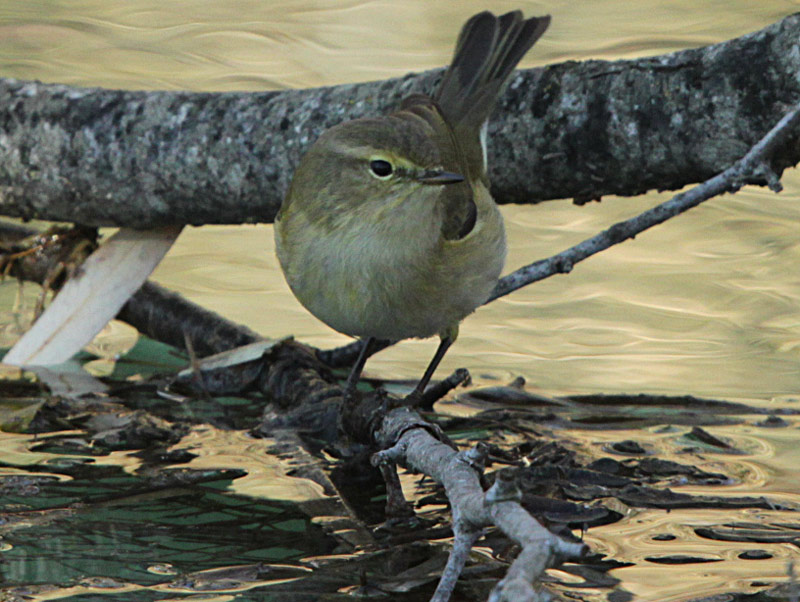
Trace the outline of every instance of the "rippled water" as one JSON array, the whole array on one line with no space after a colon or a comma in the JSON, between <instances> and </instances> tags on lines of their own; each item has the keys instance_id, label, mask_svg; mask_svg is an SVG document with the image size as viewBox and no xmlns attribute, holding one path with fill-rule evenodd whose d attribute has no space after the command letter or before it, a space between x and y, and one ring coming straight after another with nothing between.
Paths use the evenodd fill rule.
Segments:
<instances>
[{"instance_id":1,"label":"rippled water","mask_svg":"<svg viewBox=\"0 0 800 602\"><path fill-rule=\"evenodd\" d=\"M570 275L552 278L479 310L463 324L460 338L441 368L469 367L478 382L521 375L542 392L655 392L763 400L792 398L800 392L800 176L790 169L783 179L786 190L779 195L749 188L737 195L719 198L578 266ZM94 86L153 89L252 90L313 86L388 77L446 64L460 23L486 2L431 3L418 0L401 2L229 0L210 2L4 0L0 5L0 76ZM551 12L554 25L523 62L524 67L572 59L637 57L713 43L763 27L798 9L798 1L593 1L544 0L540 2L503 1L490 3L496 12L521 7L529 14ZM271 226L189 228L157 270L155 280L270 337L290 334L321 347L346 341L307 314L288 292L273 255ZM578 208L565 201L503 209L510 237L509 269L554 253L669 196L655 193L632 199L609 198ZM733 432L732 437L753 437L756 451L745 462L760 477L746 480L738 488L797 496L796 428L779 431ZM686 527L662 512L641 512L631 522L591 531L591 544L623 549L623 555L639 559L665 544L646 539L657 528L681 535ZM371 359L367 371L385 378L413 378L422 371L436 343L411 340ZM638 586L642 599L683 599L687 568L659 566L658 579L675 583L652 592L652 568L645 563L618 571L621 578ZM699 567L709 591L736 578L742 561ZM758 568L764 574L784 575L788 548ZM730 556L730 547L695 541L707 553ZM16 284L0 286L0 301L11 304L16 294ZM19 329L8 312L3 327L7 338ZM122 345L131 344L131 335L116 327ZM257 472L254 463L231 456L230 463L242 462ZM246 494L274 495L257 487ZM698 512L690 520L705 520Z\"/></svg>"},{"instance_id":2,"label":"rippled water","mask_svg":"<svg viewBox=\"0 0 800 602\"><path fill-rule=\"evenodd\" d=\"M779 195L755 189L721 198L580 265L572 274L534 285L476 313L463 324L461 338L445 360L443 370L467 365L476 373L504 379L519 374L546 391L654 391L761 398L794 393L800 389L800 312L798 175L791 169L783 179L787 189ZM0 8L0 71L3 75L75 84L120 87L220 90L301 87L393 76L446 64L459 23L483 3L282 2L265 3L253 0L200 3L189 10L182 2L37 2L5 1ZM627 2L607 0L577 5L569 2L495 2L496 11L522 6L528 13L552 13L554 25L524 61L527 66L581 58L623 58L664 52L719 41L762 27L796 10L797 2ZM347 340L308 315L291 296L273 258L271 226L188 230L155 274L156 280L270 337L293 333L321 347ZM669 195L650 194L632 199L607 198L601 203L576 208L566 201L503 209L510 233L509 269L558 251ZM378 355L367 368L382 377L412 378L422 371L435 342L411 341Z\"/></svg>"}]
</instances>

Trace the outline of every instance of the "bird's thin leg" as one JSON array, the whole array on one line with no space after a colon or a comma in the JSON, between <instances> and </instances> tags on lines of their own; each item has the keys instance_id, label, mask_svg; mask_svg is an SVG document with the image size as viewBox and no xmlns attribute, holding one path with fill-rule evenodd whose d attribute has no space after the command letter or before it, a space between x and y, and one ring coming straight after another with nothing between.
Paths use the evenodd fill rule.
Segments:
<instances>
[{"instance_id":1,"label":"bird's thin leg","mask_svg":"<svg viewBox=\"0 0 800 602\"><path fill-rule=\"evenodd\" d=\"M347 379L343 394L345 400L352 398L354 394L360 377L365 364L367 360L374 351L378 340L373 337L364 338L362 347L358 357Z\"/></svg>"},{"instance_id":2,"label":"bird's thin leg","mask_svg":"<svg viewBox=\"0 0 800 602\"><path fill-rule=\"evenodd\" d=\"M447 351L454 341L454 337L450 336L443 336L437 349L425 372L412 393L408 395L404 401L406 405L414 406L419 404L422 398L423 393L439 364Z\"/></svg>"}]
</instances>

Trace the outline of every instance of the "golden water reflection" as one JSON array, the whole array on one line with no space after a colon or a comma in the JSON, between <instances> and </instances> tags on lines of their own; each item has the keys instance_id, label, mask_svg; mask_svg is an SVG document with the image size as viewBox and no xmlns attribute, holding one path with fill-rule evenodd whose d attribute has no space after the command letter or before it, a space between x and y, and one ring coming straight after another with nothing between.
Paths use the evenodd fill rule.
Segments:
<instances>
[{"instance_id":1,"label":"golden water reflection","mask_svg":"<svg viewBox=\"0 0 800 602\"><path fill-rule=\"evenodd\" d=\"M584 538L593 551L633 565L616 569L611 574L622 581L622 586L642 602L692 600L724 591L757 592L767 584L783 583L788 579L788 562L797 557L796 546L789 543L756 543L710 540L696 534L695 529L741 523L758 525L797 524L796 510L734 509L675 509L670 511L627 507L623 502L610 503L624 517L618 522L589 529ZM567 437L594 456L608 456L611 443L631 438L657 457L692 465L709 472L730 474L732 482L723 486L682 485L678 476L669 486L674 492L718 496L764 496L789 508L800 508L800 494L796 487L796 469L800 456L796 443L798 423L782 429L765 429L750 425L763 416L745 417L745 424L707 427L708 432L729 442L743 453L733 454L687 448L681 436L688 429L666 429L660 428L606 431L571 431ZM270 440L255 440L244 433L202 425L193 428L172 450L186 450L198 456L189 462L175 467L201 470L233 468L245 470L247 475L229 482L228 492L255 498L292 501L311 511L324 508L310 503L329 499L316 482L289 476L292 465L266 453ZM19 467L2 475L24 475L28 466L31 477L65 477L36 467L56 466L71 459L64 454L36 451L48 438L0 433L3 462ZM119 466L129 475L148 474L136 452L120 451L91 458L97 466ZM31 599L45 600L104 591L104 580L90 576L75 587L46 588ZM430 492L418 475L400 475L409 500L420 499ZM174 591L176 585L139 586L122 580L115 585L115 591ZM316 523L339 528L347 513L311 515ZM30 519L34 521L67 520L69 512L82 512L80 505ZM150 503L146 493L134 499L120 498L110 502L112 506L136 503L141 506L166 498L157 494ZM661 564L658 559L673 556L690 556L707 561L678 565ZM741 553L755 550L766 552L768 557L754 561L739 557ZM30 523L5 525L2 536L14 530L24 534ZM564 583L575 581L575 577L559 571L553 573ZM156 567L146 569L170 579L174 573ZM265 586L268 582L260 580L240 585L245 589ZM506 444L513 445L517 435L507 434ZM434 509L429 505L419 509L422 513ZM70 433L58 433L53 436L63 438ZM96 511L103 512L102 502ZM180 495L180 486L173 495Z\"/></svg>"},{"instance_id":2,"label":"golden water reflection","mask_svg":"<svg viewBox=\"0 0 800 602\"><path fill-rule=\"evenodd\" d=\"M622 580L638 602L697 599L722 592L734 592L754 593L764 588L756 582L782 583L788 580L788 563L797 557L796 548L793 544L734 543L699 538L693 531L694 527L720 525L720 510L700 510L668 512L661 510L645 510L611 525L590 530L585 539L593 550L632 562L633 566L616 569L613 574ZM712 562L674 565L657 564L646 559L668 555L683 555L707 559ZM725 513L724 519L730 522L765 521L766 511L744 511ZM744 550L766 550L773 557L761 560L745 560L738 557ZM655 534L668 534L676 537L671 541L652 540ZM786 514L777 517L778 521L787 519Z\"/></svg>"}]
</instances>

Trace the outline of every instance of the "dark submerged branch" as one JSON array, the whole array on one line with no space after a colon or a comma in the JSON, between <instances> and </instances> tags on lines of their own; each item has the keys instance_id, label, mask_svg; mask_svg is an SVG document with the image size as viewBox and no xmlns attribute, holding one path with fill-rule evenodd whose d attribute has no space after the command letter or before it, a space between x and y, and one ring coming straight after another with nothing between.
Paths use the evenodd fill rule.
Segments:
<instances>
[{"instance_id":1,"label":"dark submerged branch","mask_svg":"<svg viewBox=\"0 0 800 602\"><path fill-rule=\"evenodd\" d=\"M344 120L389 111L411 92L431 92L441 75L441 69L398 79L307 90L222 94L88 89L0 79L0 213L17 217L143 228L169 224L268 222L274 217L299 157L324 129ZM601 61L571 62L518 72L501 100L490 127L489 145L491 177L498 201L528 203L546 199L572 197L582 201L608 194L634 195L650 189L672 189L710 178L741 156L800 95L800 54L795 49L800 30L800 15L792 15L760 31L716 45L649 58L611 62ZM800 160L797 135L786 144L772 166L777 173Z\"/></svg>"},{"instance_id":2,"label":"dark submerged branch","mask_svg":"<svg viewBox=\"0 0 800 602\"><path fill-rule=\"evenodd\" d=\"M143 334L153 339L173 346L180 349L185 349L187 336L191 343L193 350L202 357L228 350L261 340L263 337L242 325L234 323L211 311L206 309L155 283L148 281L137 291L120 311L117 318L130 324Z\"/></svg>"}]
</instances>

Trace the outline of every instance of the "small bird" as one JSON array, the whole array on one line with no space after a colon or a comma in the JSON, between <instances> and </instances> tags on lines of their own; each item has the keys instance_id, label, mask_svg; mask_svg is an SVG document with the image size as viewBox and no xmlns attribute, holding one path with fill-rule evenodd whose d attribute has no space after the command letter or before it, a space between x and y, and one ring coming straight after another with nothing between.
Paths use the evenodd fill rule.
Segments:
<instances>
[{"instance_id":1,"label":"small bird","mask_svg":"<svg viewBox=\"0 0 800 602\"><path fill-rule=\"evenodd\" d=\"M487 11L472 16L461 29L452 61L433 98L417 93L405 99L397 111L385 116L358 119L340 124L324 132L301 159L274 225L277 256L289 286L299 301L315 316L339 332L362 339L362 351L345 385L345 399L351 399L366 360L375 348L376 341L440 336L441 342L422 378L406 402L412 405L419 400L440 361L457 336L460 322L488 299L505 263L506 243L503 219L490 193L486 162L487 121L498 97L516 65L549 26L550 16L525 19L519 10L498 17Z\"/></svg>"}]
</instances>

